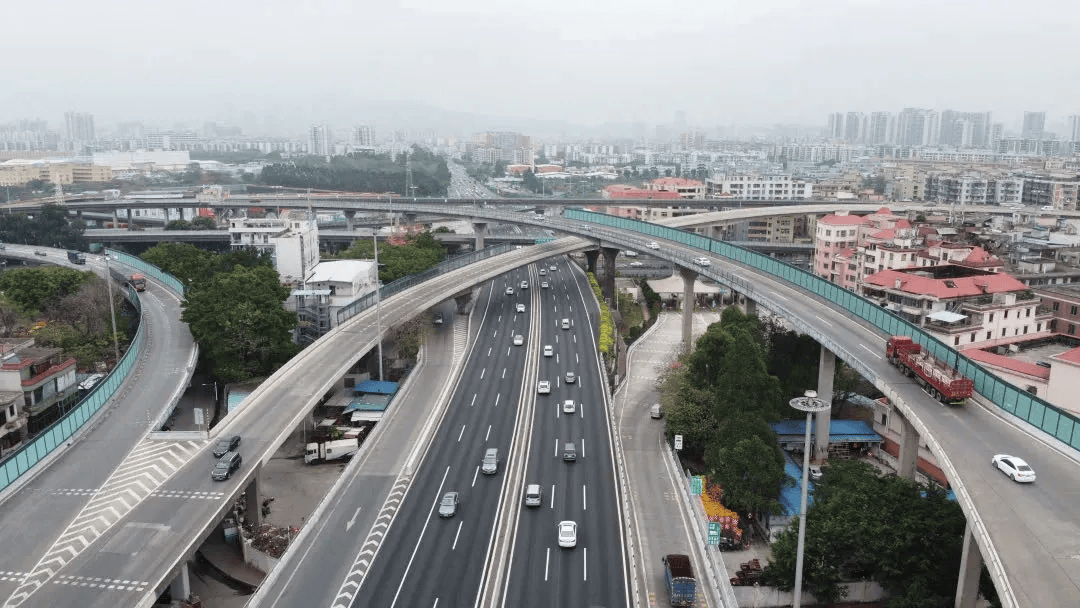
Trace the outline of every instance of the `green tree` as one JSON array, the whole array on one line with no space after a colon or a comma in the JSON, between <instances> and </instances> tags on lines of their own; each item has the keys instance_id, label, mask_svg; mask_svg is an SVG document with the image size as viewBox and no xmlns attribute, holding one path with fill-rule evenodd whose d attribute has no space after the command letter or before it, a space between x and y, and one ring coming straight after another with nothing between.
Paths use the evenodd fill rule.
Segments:
<instances>
[{"instance_id":1,"label":"green tree","mask_svg":"<svg viewBox=\"0 0 1080 608\"><path fill-rule=\"evenodd\" d=\"M67 268L54 266L14 268L0 274L0 288L8 302L14 305L23 315L38 315L49 302L78 292L83 285L93 280L95 275L88 271L79 271Z\"/></svg>"},{"instance_id":2,"label":"green tree","mask_svg":"<svg viewBox=\"0 0 1080 608\"><path fill-rule=\"evenodd\" d=\"M213 253L199 248L187 243L169 242L162 242L141 254L141 258L178 278L186 287L190 287L195 282L208 276L208 270Z\"/></svg>"},{"instance_id":3,"label":"green tree","mask_svg":"<svg viewBox=\"0 0 1080 608\"><path fill-rule=\"evenodd\" d=\"M776 442L775 434L770 433L764 438L756 434L736 436L730 441L713 441L706 455L706 462L709 466L709 477L722 486L725 505L743 514L757 515L780 511L779 495L782 488L790 482L784 470L784 459Z\"/></svg>"},{"instance_id":4,"label":"green tree","mask_svg":"<svg viewBox=\"0 0 1080 608\"><path fill-rule=\"evenodd\" d=\"M379 243L379 261L381 265L379 272L380 281L388 283L403 277L425 271L441 262L445 255L445 251L441 243L426 231L418 235L408 237L405 244L395 245L384 243ZM340 258L374 260L374 250L371 240L357 241L348 249L341 253Z\"/></svg>"},{"instance_id":5,"label":"green tree","mask_svg":"<svg viewBox=\"0 0 1080 608\"><path fill-rule=\"evenodd\" d=\"M47 204L33 219L22 213L0 215L0 241L72 249L85 250L87 244L84 235L86 224L81 220L71 220L65 208L53 204Z\"/></svg>"},{"instance_id":6,"label":"green tree","mask_svg":"<svg viewBox=\"0 0 1080 608\"><path fill-rule=\"evenodd\" d=\"M238 266L228 271L214 274L205 281L195 284L186 292L181 320L189 324L192 335L200 345L211 366L211 374L227 382L239 381L270 373L298 352L298 347L291 342L291 333L297 322L296 313L285 310L282 305L289 294L289 289L281 285L277 272L266 266Z\"/></svg>"}]
</instances>

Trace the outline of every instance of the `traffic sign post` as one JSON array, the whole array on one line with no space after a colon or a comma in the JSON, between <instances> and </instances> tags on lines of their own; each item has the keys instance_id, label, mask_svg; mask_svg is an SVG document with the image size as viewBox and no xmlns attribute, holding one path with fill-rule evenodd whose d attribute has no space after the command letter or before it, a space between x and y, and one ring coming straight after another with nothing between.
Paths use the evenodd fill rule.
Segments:
<instances>
[{"instance_id":1,"label":"traffic sign post","mask_svg":"<svg viewBox=\"0 0 1080 608\"><path fill-rule=\"evenodd\" d=\"M701 495L703 491L704 480L703 476L691 476L691 495Z\"/></svg>"},{"instance_id":2,"label":"traffic sign post","mask_svg":"<svg viewBox=\"0 0 1080 608\"><path fill-rule=\"evenodd\" d=\"M674 436L674 449L679 452L683 447L683 437L680 433Z\"/></svg>"},{"instance_id":3,"label":"traffic sign post","mask_svg":"<svg viewBox=\"0 0 1080 608\"><path fill-rule=\"evenodd\" d=\"M707 540L707 544L715 546L719 546L721 531L721 524L714 522L708 522Z\"/></svg>"}]
</instances>

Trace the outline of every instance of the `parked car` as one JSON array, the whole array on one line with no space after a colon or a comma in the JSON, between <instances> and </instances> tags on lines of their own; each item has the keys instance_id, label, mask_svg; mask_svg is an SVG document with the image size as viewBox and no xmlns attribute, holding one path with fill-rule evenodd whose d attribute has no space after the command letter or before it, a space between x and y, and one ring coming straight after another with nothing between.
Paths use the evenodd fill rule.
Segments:
<instances>
[{"instance_id":1,"label":"parked car","mask_svg":"<svg viewBox=\"0 0 1080 608\"><path fill-rule=\"evenodd\" d=\"M992 457L992 465L1016 482L1027 483L1033 483L1036 479L1036 475L1032 468L1021 458L1005 454L997 454Z\"/></svg>"},{"instance_id":2,"label":"parked car","mask_svg":"<svg viewBox=\"0 0 1080 608\"><path fill-rule=\"evenodd\" d=\"M449 518L455 516L459 502L459 493L455 491L451 491L445 493L440 503L439 510L439 516L442 518Z\"/></svg>"},{"instance_id":3,"label":"parked car","mask_svg":"<svg viewBox=\"0 0 1080 608\"><path fill-rule=\"evenodd\" d=\"M558 527L558 543L560 547L567 548L572 548L576 546L577 540L577 526L576 522L567 520L559 522Z\"/></svg>"},{"instance_id":4,"label":"parked car","mask_svg":"<svg viewBox=\"0 0 1080 608\"><path fill-rule=\"evenodd\" d=\"M220 438L213 449L213 456L219 458L223 456L228 452L237 450L241 442L241 435L233 435L233 436Z\"/></svg>"},{"instance_id":5,"label":"parked car","mask_svg":"<svg viewBox=\"0 0 1080 608\"><path fill-rule=\"evenodd\" d=\"M654 419L658 419L662 418L663 413L662 412L661 405L658 403L656 403L651 406L650 411L650 417Z\"/></svg>"}]
</instances>

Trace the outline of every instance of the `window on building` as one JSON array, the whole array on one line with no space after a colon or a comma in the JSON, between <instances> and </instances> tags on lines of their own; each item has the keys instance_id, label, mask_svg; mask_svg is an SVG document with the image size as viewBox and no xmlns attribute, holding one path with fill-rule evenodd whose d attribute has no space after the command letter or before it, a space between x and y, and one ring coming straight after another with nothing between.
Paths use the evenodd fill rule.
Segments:
<instances>
[{"instance_id":1,"label":"window on building","mask_svg":"<svg viewBox=\"0 0 1080 608\"><path fill-rule=\"evenodd\" d=\"M1007 335L1006 334L1007 328L1002 328L1001 332L1001 336L1003 337Z\"/></svg>"},{"instance_id":2,"label":"window on building","mask_svg":"<svg viewBox=\"0 0 1080 608\"><path fill-rule=\"evenodd\" d=\"M970 336L970 342L972 342L973 343L976 339L976 333L974 332L972 332Z\"/></svg>"},{"instance_id":3,"label":"window on building","mask_svg":"<svg viewBox=\"0 0 1080 608\"><path fill-rule=\"evenodd\" d=\"M1005 310L1003 314L1003 318L1006 319L1008 318L1009 311L1007 310Z\"/></svg>"},{"instance_id":4,"label":"window on building","mask_svg":"<svg viewBox=\"0 0 1080 608\"><path fill-rule=\"evenodd\" d=\"M1052 311L1056 312L1059 310L1060 304L1059 302L1053 302L1052 305Z\"/></svg>"},{"instance_id":5,"label":"window on building","mask_svg":"<svg viewBox=\"0 0 1080 608\"><path fill-rule=\"evenodd\" d=\"M958 346L959 345L960 337L958 336L957 335L954 339L954 346Z\"/></svg>"},{"instance_id":6,"label":"window on building","mask_svg":"<svg viewBox=\"0 0 1080 608\"><path fill-rule=\"evenodd\" d=\"M987 331L986 335L986 339L989 340L992 338L992 332L988 331Z\"/></svg>"},{"instance_id":7,"label":"window on building","mask_svg":"<svg viewBox=\"0 0 1080 608\"><path fill-rule=\"evenodd\" d=\"M1042 327L1041 323L1037 323L1037 325L1036 332L1040 332Z\"/></svg>"},{"instance_id":8,"label":"window on building","mask_svg":"<svg viewBox=\"0 0 1080 608\"><path fill-rule=\"evenodd\" d=\"M989 317L988 322L993 322L994 320L994 313L990 313Z\"/></svg>"},{"instance_id":9,"label":"window on building","mask_svg":"<svg viewBox=\"0 0 1080 608\"><path fill-rule=\"evenodd\" d=\"M1067 329L1067 333L1070 335L1075 335L1076 324L1069 324Z\"/></svg>"},{"instance_id":10,"label":"window on building","mask_svg":"<svg viewBox=\"0 0 1080 608\"><path fill-rule=\"evenodd\" d=\"M1077 315L1078 311L1078 307L1074 305L1072 305L1070 311L1070 315L1074 315L1073 316Z\"/></svg>"},{"instance_id":11,"label":"window on building","mask_svg":"<svg viewBox=\"0 0 1080 608\"><path fill-rule=\"evenodd\" d=\"M1028 333L1028 325L1024 325L1023 328L1023 333L1026 334Z\"/></svg>"},{"instance_id":12,"label":"window on building","mask_svg":"<svg viewBox=\"0 0 1080 608\"><path fill-rule=\"evenodd\" d=\"M1030 317L1032 309L1030 307L1024 310L1026 310L1025 318L1026 317Z\"/></svg>"}]
</instances>

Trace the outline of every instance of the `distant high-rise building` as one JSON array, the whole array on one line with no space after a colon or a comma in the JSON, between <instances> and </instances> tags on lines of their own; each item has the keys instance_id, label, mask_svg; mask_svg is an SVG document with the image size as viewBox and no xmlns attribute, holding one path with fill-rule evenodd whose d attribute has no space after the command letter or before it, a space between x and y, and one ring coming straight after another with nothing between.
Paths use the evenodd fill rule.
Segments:
<instances>
[{"instance_id":1,"label":"distant high-rise building","mask_svg":"<svg viewBox=\"0 0 1080 608\"><path fill-rule=\"evenodd\" d=\"M1024 117L1021 138L1026 139L1041 139L1044 133L1045 121L1046 116L1045 112L1025 112Z\"/></svg>"},{"instance_id":2,"label":"distant high-rise building","mask_svg":"<svg viewBox=\"0 0 1080 608\"><path fill-rule=\"evenodd\" d=\"M845 131L845 119L843 113L837 112L829 114L828 120L827 138L840 140L844 139Z\"/></svg>"},{"instance_id":3,"label":"distant high-rise building","mask_svg":"<svg viewBox=\"0 0 1080 608\"><path fill-rule=\"evenodd\" d=\"M1068 141L1076 142L1080 142L1080 114L1068 116Z\"/></svg>"},{"instance_id":4,"label":"distant high-rise building","mask_svg":"<svg viewBox=\"0 0 1080 608\"><path fill-rule=\"evenodd\" d=\"M990 146L989 136L992 116L991 112L959 112L951 110L945 110L941 115L939 145L961 148L986 148Z\"/></svg>"},{"instance_id":5,"label":"distant high-rise building","mask_svg":"<svg viewBox=\"0 0 1080 608\"><path fill-rule=\"evenodd\" d=\"M844 139L850 143L864 143L867 123L867 118L865 114L861 112L848 112L846 116L844 131Z\"/></svg>"},{"instance_id":6,"label":"distant high-rise building","mask_svg":"<svg viewBox=\"0 0 1080 608\"><path fill-rule=\"evenodd\" d=\"M351 144L356 147L374 147L374 142L373 131L371 127L366 125L353 127Z\"/></svg>"},{"instance_id":7,"label":"distant high-rise building","mask_svg":"<svg viewBox=\"0 0 1080 608\"><path fill-rule=\"evenodd\" d=\"M1004 124L999 122L1000 123L993 123L990 128L989 143L989 147L991 150L998 151L1000 143L1004 137Z\"/></svg>"},{"instance_id":8,"label":"distant high-rise building","mask_svg":"<svg viewBox=\"0 0 1080 608\"><path fill-rule=\"evenodd\" d=\"M330 129L326 124L315 124L310 128L309 137L309 154L321 156L330 156L332 143Z\"/></svg>"},{"instance_id":9,"label":"distant high-rise building","mask_svg":"<svg viewBox=\"0 0 1080 608\"><path fill-rule=\"evenodd\" d=\"M891 112L873 112L870 117L867 129L866 142L872 145L876 145L889 144L894 142L895 121Z\"/></svg>"},{"instance_id":10,"label":"distant high-rise building","mask_svg":"<svg viewBox=\"0 0 1080 608\"><path fill-rule=\"evenodd\" d=\"M940 117L936 110L916 108L905 108L900 114L897 121L897 144L911 146L919 146L936 145L940 138Z\"/></svg>"},{"instance_id":11,"label":"distant high-rise building","mask_svg":"<svg viewBox=\"0 0 1080 608\"><path fill-rule=\"evenodd\" d=\"M72 142L91 142L95 140L93 115L88 113L66 112L65 119L67 139Z\"/></svg>"}]
</instances>

